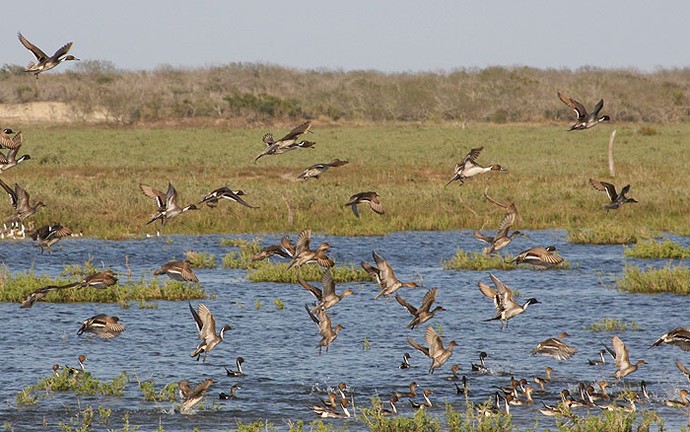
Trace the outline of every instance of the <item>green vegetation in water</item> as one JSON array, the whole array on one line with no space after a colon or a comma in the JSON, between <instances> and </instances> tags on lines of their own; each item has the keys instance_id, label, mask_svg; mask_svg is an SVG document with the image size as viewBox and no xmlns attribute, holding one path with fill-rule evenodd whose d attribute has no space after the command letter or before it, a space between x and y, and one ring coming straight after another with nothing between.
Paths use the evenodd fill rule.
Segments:
<instances>
[{"instance_id":1,"label":"green vegetation in water","mask_svg":"<svg viewBox=\"0 0 690 432\"><path fill-rule=\"evenodd\" d=\"M176 392L178 387L178 383L170 383L164 386L161 390L157 390L155 381L151 380L140 381L137 375L136 379L138 382L139 388L142 392L146 401L153 401L157 402L168 401L172 402L176 400Z\"/></svg>"},{"instance_id":2,"label":"green vegetation in water","mask_svg":"<svg viewBox=\"0 0 690 432\"><path fill-rule=\"evenodd\" d=\"M118 303L125 306L129 302L138 302L142 304L147 301L154 300L170 300L174 301L206 298L206 294L199 284L188 284L181 282L169 280L162 282L158 279L148 280L129 280L122 284L122 278L120 284L104 289L94 289L90 288L57 290L49 293L42 301L57 303L91 302L98 303ZM79 280L81 276L75 276L70 279L53 279L47 276L36 275L32 272L11 274L10 270L4 265L0 270L0 302L22 302L32 291L50 285L62 285ZM75 272L75 266L70 266L68 272Z\"/></svg>"},{"instance_id":3,"label":"green vegetation in water","mask_svg":"<svg viewBox=\"0 0 690 432\"><path fill-rule=\"evenodd\" d=\"M677 243L667 239L662 242L653 239L649 240L637 242L633 247L625 248L625 256L630 258L653 259L686 259L690 258L690 247L684 247Z\"/></svg>"},{"instance_id":4,"label":"green vegetation in water","mask_svg":"<svg viewBox=\"0 0 690 432\"><path fill-rule=\"evenodd\" d=\"M275 298L277 299L274 299L274 304L276 308L276 310L283 310L285 306L284 302L279 298Z\"/></svg>"},{"instance_id":5,"label":"green vegetation in water","mask_svg":"<svg viewBox=\"0 0 690 432\"><path fill-rule=\"evenodd\" d=\"M517 264L510 262L513 257L504 256L500 254L485 255L479 252L469 252L462 250L458 250L455 255L451 258L442 262L443 268L447 270L474 270L481 271L494 269L503 270L512 270L517 268Z\"/></svg>"},{"instance_id":6,"label":"green vegetation in water","mask_svg":"<svg viewBox=\"0 0 690 432\"><path fill-rule=\"evenodd\" d=\"M652 235L647 229L641 228L632 228L624 224L609 223L609 224L600 225L590 228L568 228L568 242L576 244L593 244L597 245L606 244L631 244L639 242L640 240L652 237Z\"/></svg>"},{"instance_id":7,"label":"green vegetation in water","mask_svg":"<svg viewBox=\"0 0 690 432\"><path fill-rule=\"evenodd\" d=\"M263 261L254 269L248 271L248 277L251 282L259 282L298 283L297 273L297 269L293 269L287 270L288 263L279 263L275 264ZM371 277L367 272L360 268L356 268L352 265L346 266L336 266L331 269L332 275L336 283L364 281L370 281ZM302 278L307 281L321 281L323 274L323 269L315 265L305 265L300 268L300 273Z\"/></svg>"},{"instance_id":8,"label":"green vegetation in water","mask_svg":"<svg viewBox=\"0 0 690 432\"><path fill-rule=\"evenodd\" d=\"M633 331L640 331L639 325L635 321L631 321L627 323L623 320L610 318L605 318L601 320L593 323L583 329L588 330L592 332L618 332L630 330Z\"/></svg>"},{"instance_id":9,"label":"green vegetation in water","mask_svg":"<svg viewBox=\"0 0 690 432\"><path fill-rule=\"evenodd\" d=\"M216 259L214 255L208 252L194 251L190 250L185 252L186 259L190 261L192 268L199 268L212 269L216 268Z\"/></svg>"},{"instance_id":10,"label":"green vegetation in water","mask_svg":"<svg viewBox=\"0 0 690 432\"><path fill-rule=\"evenodd\" d=\"M228 246L238 249L229 251L222 259L223 267L235 269L244 269L255 268L258 264L257 262L253 262L252 258L261 250L260 241L257 237L250 242L242 239L221 239L221 245Z\"/></svg>"},{"instance_id":11,"label":"green vegetation in water","mask_svg":"<svg viewBox=\"0 0 690 432\"><path fill-rule=\"evenodd\" d=\"M122 396L125 385L129 380L128 376L125 371L110 381L106 381L102 382L96 378L89 372L83 372L73 373L68 369L62 369L58 373L46 377L40 378L36 384L23 389L17 394L16 401L17 405L33 405L37 403L38 398L47 396L52 392L73 392L78 395L103 395Z\"/></svg>"},{"instance_id":12,"label":"green vegetation in water","mask_svg":"<svg viewBox=\"0 0 690 432\"><path fill-rule=\"evenodd\" d=\"M681 265L673 266L669 264L664 267L657 269L650 266L645 270L632 266L625 266L623 277L616 281L617 288L623 291L634 293L647 293L651 294L664 293L681 294L685 295L690 294L690 268Z\"/></svg>"}]
</instances>

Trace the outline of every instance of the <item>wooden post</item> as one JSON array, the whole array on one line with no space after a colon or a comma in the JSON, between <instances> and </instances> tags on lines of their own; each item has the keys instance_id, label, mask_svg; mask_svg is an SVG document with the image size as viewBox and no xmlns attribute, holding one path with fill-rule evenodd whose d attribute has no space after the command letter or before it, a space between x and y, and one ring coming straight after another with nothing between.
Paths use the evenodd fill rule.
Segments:
<instances>
[{"instance_id":1,"label":"wooden post","mask_svg":"<svg viewBox=\"0 0 690 432\"><path fill-rule=\"evenodd\" d=\"M615 177L615 175L613 153L614 142L616 134L616 130L614 129L611 134L610 137L608 148L608 163L610 175L611 177Z\"/></svg>"}]
</instances>

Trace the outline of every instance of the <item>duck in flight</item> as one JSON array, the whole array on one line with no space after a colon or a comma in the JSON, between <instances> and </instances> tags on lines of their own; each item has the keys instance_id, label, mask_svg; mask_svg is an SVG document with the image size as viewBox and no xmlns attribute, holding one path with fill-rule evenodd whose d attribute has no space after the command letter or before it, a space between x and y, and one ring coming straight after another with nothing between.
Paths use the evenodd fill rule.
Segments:
<instances>
[{"instance_id":1,"label":"duck in flight","mask_svg":"<svg viewBox=\"0 0 690 432\"><path fill-rule=\"evenodd\" d=\"M35 45L30 42L19 32L18 35L19 40L25 48L32 52L36 58L37 62L33 62L28 65L25 72L29 72L34 74L37 80L40 73L51 69L62 63L60 62L79 60L79 59L72 55L67 55L73 44L71 41L60 48L51 56L48 55Z\"/></svg>"},{"instance_id":2,"label":"duck in flight","mask_svg":"<svg viewBox=\"0 0 690 432\"><path fill-rule=\"evenodd\" d=\"M606 115L598 116L604 104L603 98L598 102L591 113L588 113L585 107L581 103L558 92L558 96L562 102L574 110L577 116L577 120L567 131L588 129L602 122L611 120L610 116Z\"/></svg>"}]
</instances>

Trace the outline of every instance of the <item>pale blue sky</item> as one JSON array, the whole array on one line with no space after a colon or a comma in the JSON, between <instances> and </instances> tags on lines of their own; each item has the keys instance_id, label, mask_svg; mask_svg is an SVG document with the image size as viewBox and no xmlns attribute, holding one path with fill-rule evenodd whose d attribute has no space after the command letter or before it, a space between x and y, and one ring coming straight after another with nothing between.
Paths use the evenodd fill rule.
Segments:
<instances>
[{"instance_id":1,"label":"pale blue sky","mask_svg":"<svg viewBox=\"0 0 690 432\"><path fill-rule=\"evenodd\" d=\"M577 68L583 66L637 68L644 71L690 66L690 1L654 1L622 0L466 1L352 0L335 2L310 0L179 1L149 0L79 1L31 0L4 3L0 31L1 63L27 65L33 56L18 43L16 32L20 29L28 39L50 54L67 41L75 42L71 53L86 60L109 60L121 69L153 69L160 65L200 67L239 62L260 62L305 69L373 69L387 72L404 71L450 70L460 67L512 66L523 65L544 68Z\"/></svg>"}]
</instances>

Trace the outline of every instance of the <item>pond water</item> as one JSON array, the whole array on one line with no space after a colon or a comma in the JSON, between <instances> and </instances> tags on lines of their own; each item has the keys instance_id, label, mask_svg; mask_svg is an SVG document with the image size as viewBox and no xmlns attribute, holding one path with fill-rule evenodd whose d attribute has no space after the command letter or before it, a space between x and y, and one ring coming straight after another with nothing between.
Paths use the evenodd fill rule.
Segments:
<instances>
[{"instance_id":1,"label":"pond water","mask_svg":"<svg viewBox=\"0 0 690 432\"><path fill-rule=\"evenodd\" d=\"M687 424L687 413L663 406L664 399L678 399L678 390L689 385L674 364L674 358L690 365L690 355L674 347L647 348L658 336L674 327L687 325L688 297L671 295L632 295L618 292L614 286L626 263L640 266L660 265L664 262L625 259L622 246L569 245L561 231L532 231L506 248L512 254L532 246L555 244L563 257L570 261L571 269L543 271L527 269L493 272L525 299L535 296L541 303L532 306L501 332L499 321L485 322L494 315L493 303L478 292L477 281L490 283L489 272L443 270L441 261L452 257L458 248L480 251L482 247L467 230L443 232L402 232L380 237L333 237L314 233L312 243L330 242L336 263L357 265L363 260L370 262L373 249L389 260L401 280L422 282L425 287L398 291L413 305L419 305L427 289L438 287L437 303L447 310L412 332L405 327L411 316L394 300L373 300L378 289L374 282L337 284L337 292L350 287L356 292L329 311L334 323L345 327L327 353L317 354L318 328L305 313L304 304L314 300L300 285L248 282L245 270L214 269L196 270L203 288L214 298L203 301L215 315L219 326L228 323L233 328L202 364L189 356L199 340L187 302L158 302L156 309L121 308L116 304L55 304L39 302L31 309L19 309L17 304L3 303L2 370L0 377L0 416L17 430L54 430L71 415L66 411L87 405L111 408L114 428L128 411L131 423L150 431L160 424L166 430L201 430L234 429L237 421L268 420L285 429L287 420L314 420L310 407L341 381L354 391L356 407L368 406L373 395L387 401L393 391L406 389L412 380L433 391L431 414L442 418L446 401L462 412L466 405L447 378L450 364L459 363L470 384L470 398L482 403L501 386L507 386L511 376L530 380L550 365L556 371L545 393L534 394L535 406L511 408L514 424L533 427L542 400L554 405L564 387L576 393L577 383L608 380L614 393L624 385L612 378L613 364L591 367L586 359L596 359L603 340L610 344L611 332L593 333L587 327L607 317L637 322L641 330L618 333L629 348L631 360L643 359L650 363L625 379L625 385L637 388L640 380L646 380L653 402L637 406L657 410L671 430ZM52 254L39 255L29 241L3 242L0 258L13 272L32 270L39 274L58 275L66 265L92 260L125 274L127 258L133 277L151 278L151 272L170 259L182 259L186 250L210 252L219 260L230 249L220 244L221 238L251 238L255 236L172 236L124 241L68 239L58 244ZM29 407L15 407L16 392L50 374L53 363L75 365L79 354L88 356L87 370L100 380L112 379L125 370L131 379L123 397L77 397L73 393L52 395ZM195 383L209 377L219 381L209 389L205 405L219 404L218 409L202 410L193 415L171 414L172 403L145 402L135 380L153 379L159 386L186 378ZM405 342L409 335L421 343L428 323L441 330L445 344L453 338L458 344L450 361L433 375L427 373L429 361ZM100 313L119 316L127 331L117 338L108 341L76 333L82 320ZM578 350L568 362L529 354L537 343L564 331L571 335L566 341ZM469 362L476 362L479 351L487 351L491 375L472 373ZM227 378L224 366L233 368L236 356L244 357L245 378ZM241 386L236 400L218 401L218 394L237 383ZM400 415L412 416L413 408L404 398L399 404ZM412 369L398 369L404 352L411 353ZM278 243L280 235L262 235L262 245ZM352 431L365 428L358 419L345 420ZM554 420L541 416L540 427L553 427ZM284 301L284 310L276 309L275 298ZM672 238L686 246L689 238Z\"/></svg>"}]
</instances>

